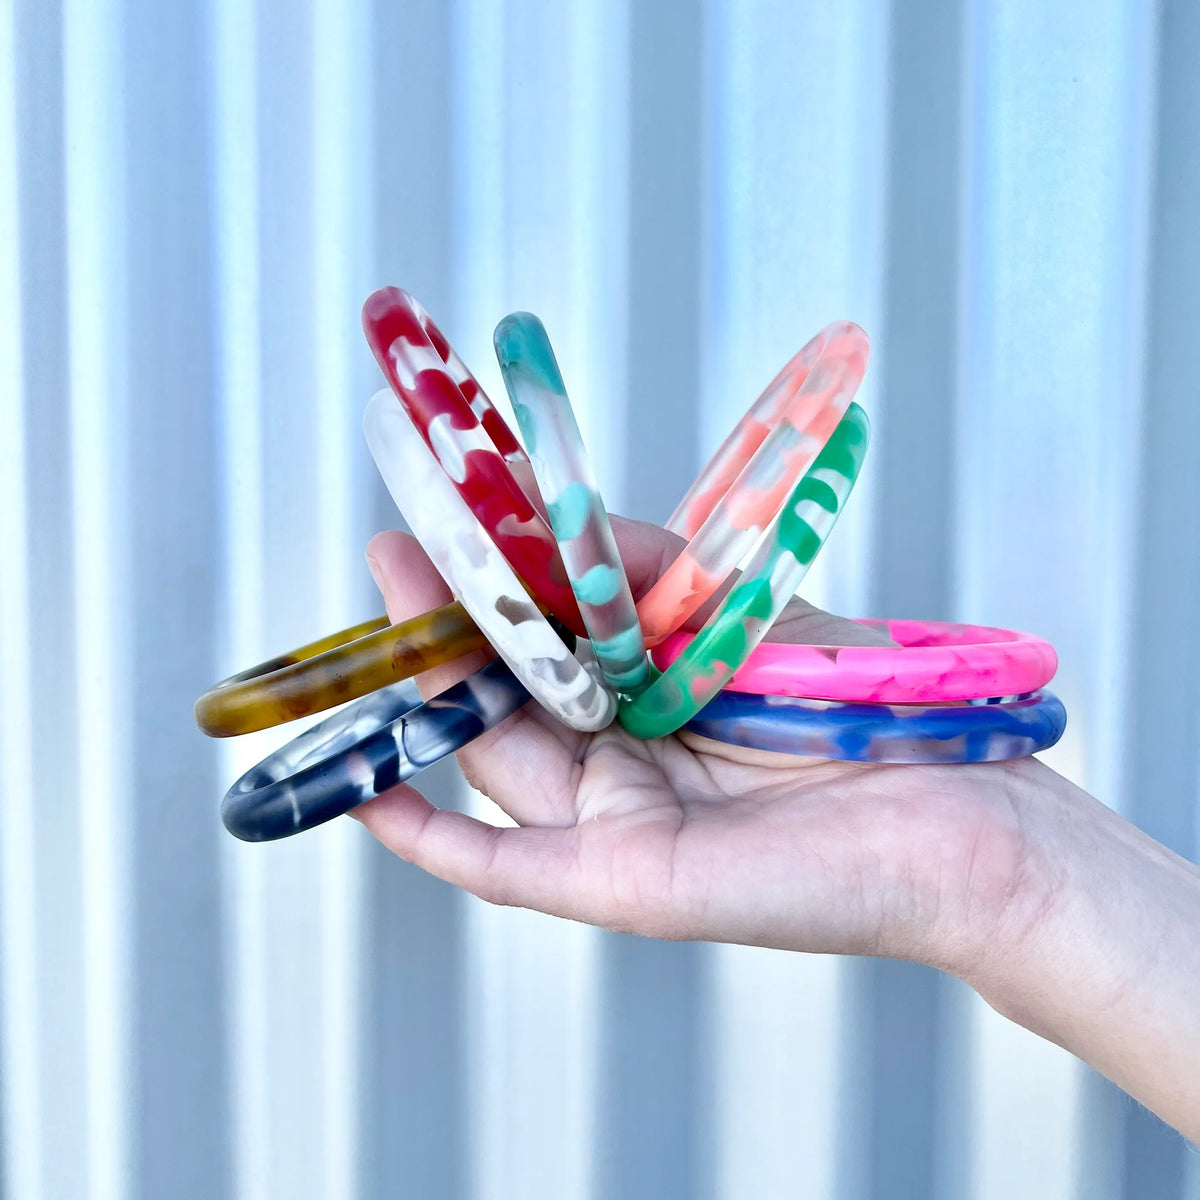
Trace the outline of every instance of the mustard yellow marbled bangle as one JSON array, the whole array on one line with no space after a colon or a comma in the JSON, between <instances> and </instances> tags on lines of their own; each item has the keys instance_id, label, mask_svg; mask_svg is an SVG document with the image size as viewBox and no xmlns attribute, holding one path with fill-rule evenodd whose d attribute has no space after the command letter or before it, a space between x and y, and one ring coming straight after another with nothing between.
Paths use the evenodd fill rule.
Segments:
<instances>
[{"instance_id":1,"label":"mustard yellow marbled bangle","mask_svg":"<svg viewBox=\"0 0 1200 1200\"><path fill-rule=\"evenodd\" d=\"M203 732L214 737L234 736L273 727L365 695L486 646L488 642L462 606L457 601L393 626L383 616L317 640L291 652L267 661L220 682L199 698L194 707L195 720Z\"/></svg>"}]
</instances>

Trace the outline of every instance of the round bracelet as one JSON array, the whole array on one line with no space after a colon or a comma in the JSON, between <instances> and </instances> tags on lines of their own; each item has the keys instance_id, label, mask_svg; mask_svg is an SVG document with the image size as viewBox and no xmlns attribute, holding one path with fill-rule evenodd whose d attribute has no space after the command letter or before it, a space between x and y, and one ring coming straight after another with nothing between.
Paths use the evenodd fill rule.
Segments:
<instances>
[{"instance_id":1,"label":"round bracelet","mask_svg":"<svg viewBox=\"0 0 1200 1200\"><path fill-rule=\"evenodd\" d=\"M363 421L368 446L387 487L415 535L455 595L496 650L539 702L566 724L584 732L606 727L614 717L615 701L609 690L574 657L525 591L504 556L455 489L413 423L385 389L368 402Z\"/></svg>"},{"instance_id":2,"label":"round bracelet","mask_svg":"<svg viewBox=\"0 0 1200 1200\"><path fill-rule=\"evenodd\" d=\"M541 321L530 313L514 313L504 319L495 330L494 343L502 374L558 544L559 550L600 670L612 689L635 695L649 684L650 670L635 604L593 471L549 340Z\"/></svg>"},{"instance_id":3,"label":"round bracelet","mask_svg":"<svg viewBox=\"0 0 1200 1200\"><path fill-rule=\"evenodd\" d=\"M581 616L567 580L552 531L506 465L526 458L503 420L420 304L402 289L390 287L375 291L363 305L362 322L368 343L397 397L459 494L540 602L578 635L584 632Z\"/></svg>"},{"instance_id":4,"label":"round bracelet","mask_svg":"<svg viewBox=\"0 0 1200 1200\"><path fill-rule=\"evenodd\" d=\"M212 737L236 736L276 726L344 703L486 646L487 641L462 606L455 602L393 626L383 616L310 643L294 651L262 663L216 684L196 701L194 717L202 731Z\"/></svg>"},{"instance_id":5,"label":"round bracelet","mask_svg":"<svg viewBox=\"0 0 1200 1200\"><path fill-rule=\"evenodd\" d=\"M721 689L770 628L796 590L832 528L857 478L869 442L869 423L862 409L852 403L813 465L795 487L744 573L716 612L677 660L638 697L620 702L619 715L623 728L643 738L665 736L687 722Z\"/></svg>"},{"instance_id":6,"label":"round bracelet","mask_svg":"<svg viewBox=\"0 0 1200 1200\"><path fill-rule=\"evenodd\" d=\"M720 487L757 434L739 439L737 429L690 490L676 514L681 528L695 530L688 544L636 606L647 644L655 645L678 628L722 585L778 512L796 480L813 461L842 418L865 372L870 349L866 334L851 321L829 325L781 374L779 386L769 388L775 420L722 495ZM760 399L738 428L763 427L755 412Z\"/></svg>"},{"instance_id":7,"label":"round bracelet","mask_svg":"<svg viewBox=\"0 0 1200 1200\"><path fill-rule=\"evenodd\" d=\"M1048 748L1058 741L1067 725L1065 707L1053 693L1044 690L1021 698L993 703L967 702L926 707L851 703L725 691L716 696L684 729L720 742L779 753L843 761L887 763L959 763L1017 759Z\"/></svg>"},{"instance_id":8,"label":"round bracelet","mask_svg":"<svg viewBox=\"0 0 1200 1200\"><path fill-rule=\"evenodd\" d=\"M765 439L782 418L789 404L794 400L825 343L827 331L822 331L809 340L788 362L770 382L712 456L679 503L664 527L688 539L692 538Z\"/></svg>"},{"instance_id":9,"label":"round bracelet","mask_svg":"<svg viewBox=\"0 0 1200 1200\"><path fill-rule=\"evenodd\" d=\"M274 840L304 831L345 813L453 753L518 710L529 698L529 693L499 659L423 704L412 682L395 683L359 701L300 735L245 774L228 790L222 805L222 819L229 832L246 841Z\"/></svg>"},{"instance_id":10,"label":"round bracelet","mask_svg":"<svg viewBox=\"0 0 1200 1200\"><path fill-rule=\"evenodd\" d=\"M731 691L874 703L904 704L955 701L1032 692L1050 682L1058 666L1054 648L1041 637L1006 629L932 621L862 619L858 623L886 634L897 646L829 646L765 643L758 646L725 686ZM675 634L654 651L655 666L666 668L689 645L691 634Z\"/></svg>"}]
</instances>

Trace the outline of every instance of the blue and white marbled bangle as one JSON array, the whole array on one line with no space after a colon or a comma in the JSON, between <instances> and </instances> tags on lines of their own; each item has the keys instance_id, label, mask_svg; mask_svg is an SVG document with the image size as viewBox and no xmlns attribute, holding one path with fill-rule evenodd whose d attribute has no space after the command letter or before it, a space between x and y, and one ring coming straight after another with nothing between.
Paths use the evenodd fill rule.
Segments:
<instances>
[{"instance_id":1,"label":"blue and white marbled bangle","mask_svg":"<svg viewBox=\"0 0 1200 1200\"><path fill-rule=\"evenodd\" d=\"M222 819L229 832L245 841L274 840L307 830L355 808L454 753L522 707L531 695L502 660L497 660L424 703L412 681L402 681L369 695L301 734L241 777L228 791L222 805Z\"/></svg>"},{"instance_id":2,"label":"blue and white marbled bangle","mask_svg":"<svg viewBox=\"0 0 1200 1200\"><path fill-rule=\"evenodd\" d=\"M1066 726L1066 708L1053 693L1043 690L1018 698L918 706L851 703L727 691L722 691L683 727L688 731L718 741L777 753L842 761L889 763L965 763L1016 759L1049 748L1059 740Z\"/></svg>"}]
</instances>

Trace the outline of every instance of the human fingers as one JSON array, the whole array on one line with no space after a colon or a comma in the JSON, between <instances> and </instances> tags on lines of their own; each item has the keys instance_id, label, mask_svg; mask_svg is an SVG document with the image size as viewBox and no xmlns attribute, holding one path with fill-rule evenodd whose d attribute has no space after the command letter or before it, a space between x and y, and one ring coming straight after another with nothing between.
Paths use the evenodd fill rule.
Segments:
<instances>
[{"instance_id":1,"label":"human fingers","mask_svg":"<svg viewBox=\"0 0 1200 1200\"><path fill-rule=\"evenodd\" d=\"M594 884L585 878L580 865L578 829L571 827L498 828L463 813L438 809L409 787L391 790L354 814L384 846L406 861L489 902L528 908L589 923L603 923L605 915Z\"/></svg>"},{"instance_id":2,"label":"human fingers","mask_svg":"<svg viewBox=\"0 0 1200 1200\"><path fill-rule=\"evenodd\" d=\"M449 588L417 540L409 534L397 531L387 531L375 535L368 544L366 552L368 567L383 597L389 618L394 624L450 603L454 599ZM477 671L495 655L484 649L440 665L415 677L424 698L435 695Z\"/></svg>"},{"instance_id":3,"label":"human fingers","mask_svg":"<svg viewBox=\"0 0 1200 1200\"><path fill-rule=\"evenodd\" d=\"M710 932L701 921L703 905L691 901L681 904L671 885L673 856L678 844L680 821L678 810L669 807L631 822L600 817L571 828L498 828L461 813L439 810L410 790L390 792L359 812L372 833L399 857L493 904L522 907L619 931L670 939L704 936Z\"/></svg>"}]
</instances>

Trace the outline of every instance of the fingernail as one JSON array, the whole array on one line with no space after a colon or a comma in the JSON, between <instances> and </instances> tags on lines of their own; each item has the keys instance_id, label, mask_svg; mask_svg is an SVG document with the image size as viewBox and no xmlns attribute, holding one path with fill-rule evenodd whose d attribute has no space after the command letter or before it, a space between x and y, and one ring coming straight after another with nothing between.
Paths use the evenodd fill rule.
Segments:
<instances>
[{"instance_id":1,"label":"fingernail","mask_svg":"<svg viewBox=\"0 0 1200 1200\"><path fill-rule=\"evenodd\" d=\"M374 555L368 552L365 557L370 572L373 579L382 594L384 588L382 571L378 560Z\"/></svg>"}]
</instances>

